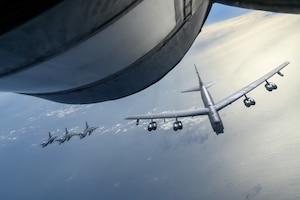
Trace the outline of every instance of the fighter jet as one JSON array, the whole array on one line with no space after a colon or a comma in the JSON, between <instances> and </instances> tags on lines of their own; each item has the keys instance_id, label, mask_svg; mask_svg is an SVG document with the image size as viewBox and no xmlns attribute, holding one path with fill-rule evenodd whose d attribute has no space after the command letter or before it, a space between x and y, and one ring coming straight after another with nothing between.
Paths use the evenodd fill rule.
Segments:
<instances>
[{"instance_id":1,"label":"fighter jet","mask_svg":"<svg viewBox=\"0 0 300 200\"><path fill-rule=\"evenodd\" d=\"M81 133L79 134L80 138L81 139L82 139L88 135L91 135L92 132L98 128L99 127L89 127L87 122L86 121L86 126L85 130Z\"/></svg>"},{"instance_id":2,"label":"fighter jet","mask_svg":"<svg viewBox=\"0 0 300 200\"><path fill-rule=\"evenodd\" d=\"M73 136L80 135L79 133L70 133L67 129L66 127L65 131L66 129L66 133L65 138L66 136L66 141L69 141Z\"/></svg>"},{"instance_id":3,"label":"fighter jet","mask_svg":"<svg viewBox=\"0 0 300 200\"><path fill-rule=\"evenodd\" d=\"M53 141L58 137L56 136L52 136L50 132L49 131L49 135L48 140L45 141L41 144L40 144L42 147L43 148L47 146L49 144L53 143Z\"/></svg>"},{"instance_id":4,"label":"fighter jet","mask_svg":"<svg viewBox=\"0 0 300 200\"><path fill-rule=\"evenodd\" d=\"M60 138L55 140L56 141L60 142L59 143L59 145L65 142L66 140L69 141L72 136L70 136L68 131L66 127L65 131L65 135L64 136Z\"/></svg>"}]
</instances>

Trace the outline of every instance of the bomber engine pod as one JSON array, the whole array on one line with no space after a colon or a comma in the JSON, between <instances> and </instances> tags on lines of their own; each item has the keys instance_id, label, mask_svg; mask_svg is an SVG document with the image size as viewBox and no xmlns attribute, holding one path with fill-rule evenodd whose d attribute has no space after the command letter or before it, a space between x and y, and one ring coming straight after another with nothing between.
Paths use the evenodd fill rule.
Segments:
<instances>
[{"instance_id":1,"label":"bomber engine pod","mask_svg":"<svg viewBox=\"0 0 300 200\"><path fill-rule=\"evenodd\" d=\"M273 83L269 82L266 80L266 82L265 86L266 90L271 92L272 91L277 89L277 85Z\"/></svg>"}]
</instances>

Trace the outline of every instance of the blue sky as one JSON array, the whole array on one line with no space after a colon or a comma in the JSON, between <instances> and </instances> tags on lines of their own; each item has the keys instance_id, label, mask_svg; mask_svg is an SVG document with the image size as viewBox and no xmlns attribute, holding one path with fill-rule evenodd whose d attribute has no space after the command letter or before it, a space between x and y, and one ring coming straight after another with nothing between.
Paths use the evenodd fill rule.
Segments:
<instances>
[{"instance_id":1,"label":"blue sky","mask_svg":"<svg viewBox=\"0 0 300 200\"><path fill-rule=\"evenodd\" d=\"M226 6L222 4L214 3L208 18L206 22L206 24L209 24L217 22L241 15L251 11L251 10L235 7L230 6Z\"/></svg>"}]
</instances>

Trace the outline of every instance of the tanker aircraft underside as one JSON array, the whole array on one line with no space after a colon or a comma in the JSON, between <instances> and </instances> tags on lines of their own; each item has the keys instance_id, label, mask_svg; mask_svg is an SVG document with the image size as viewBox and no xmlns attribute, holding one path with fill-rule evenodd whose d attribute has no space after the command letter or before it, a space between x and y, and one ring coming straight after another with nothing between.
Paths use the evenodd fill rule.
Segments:
<instances>
[{"instance_id":1,"label":"tanker aircraft underside","mask_svg":"<svg viewBox=\"0 0 300 200\"><path fill-rule=\"evenodd\" d=\"M300 14L300 1L296 0L169 0L78 0L71 1L65 0L34 0L28 1L13 0L9 1L0 1L0 61L0 92L11 92L38 97L58 102L72 104L86 104L107 101L122 98L140 91L159 81L180 62L200 33L214 3L218 3L245 8L285 13Z\"/></svg>"}]
</instances>

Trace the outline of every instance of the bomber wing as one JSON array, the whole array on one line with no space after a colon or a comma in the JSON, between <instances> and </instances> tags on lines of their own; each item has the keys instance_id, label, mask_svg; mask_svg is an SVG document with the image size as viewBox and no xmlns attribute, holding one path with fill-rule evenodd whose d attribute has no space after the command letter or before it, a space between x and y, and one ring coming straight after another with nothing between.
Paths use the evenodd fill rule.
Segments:
<instances>
[{"instance_id":1,"label":"bomber wing","mask_svg":"<svg viewBox=\"0 0 300 200\"><path fill-rule=\"evenodd\" d=\"M282 76L284 75L280 73L280 70L287 66L290 62L286 61L271 71L255 81L246 86L240 90L227 97L215 104L215 106L216 110L220 110L237 100L243 96L247 95L246 94L254 89L261 84L265 82L270 78L277 73Z\"/></svg>"},{"instance_id":2,"label":"bomber wing","mask_svg":"<svg viewBox=\"0 0 300 200\"><path fill-rule=\"evenodd\" d=\"M156 114L154 114L139 115L127 117L124 119L129 120L137 120L144 119L142 120L149 119L162 119L171 118L186 117L190 117L202 115L207 115L209 111L207 108L202 108L198 109L188 110L169 112L165 112Z\"/></svg>"}]
</instances>

